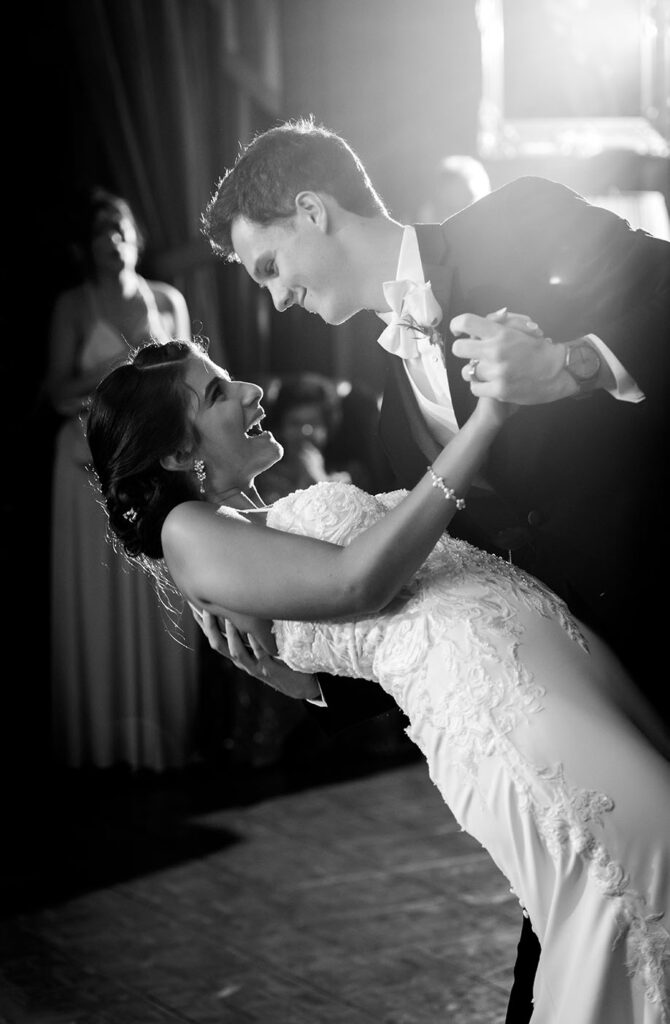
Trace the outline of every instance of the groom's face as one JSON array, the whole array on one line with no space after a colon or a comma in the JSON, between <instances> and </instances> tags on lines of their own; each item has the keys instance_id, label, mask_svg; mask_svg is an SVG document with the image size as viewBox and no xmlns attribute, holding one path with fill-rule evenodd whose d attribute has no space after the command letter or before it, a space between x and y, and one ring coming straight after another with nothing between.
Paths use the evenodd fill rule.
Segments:
<instances>
[{"instance_id":1,"label":"groom's face","mask_svg":"<svg viewBox=\"0 0 670 1024\"><path fill-rule=\"evenodd\" d=\"M275 306L280 312L295 305L319 316L328 324L339 324L347 320L362 308L356 297L356 289L344 251L336 235L324 229L317 220L301 209L294 215L263 226L240 216L233 224L231 234L234 249L248 273L260 286L268 289Z\"/></svg>"}]
</instances>

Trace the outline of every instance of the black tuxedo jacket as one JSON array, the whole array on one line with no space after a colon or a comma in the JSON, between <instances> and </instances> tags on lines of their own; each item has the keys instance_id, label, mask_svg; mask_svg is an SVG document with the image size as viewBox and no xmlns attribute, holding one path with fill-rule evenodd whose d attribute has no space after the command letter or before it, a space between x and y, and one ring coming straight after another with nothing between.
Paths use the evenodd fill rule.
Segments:
<instances>
[{"instance_id":1,"label":"black tuxedo jacket","mask_svg":"<svg viewBox=\"0 0 670 1024\"><path fill-rule=\"evenodd\" d=\"M455 515L448 532L511 559L548 584L566 600L574 613L601 633L626 662L654 701L663 675L663 627L668 605L657 585L667 580L666 527L668 356L670 345L670 243L632 229L624 219L590 204L568 188L545 179L525 177L499 189L438 225L416 225L424 272L443 311L442 329L450 388L459 425L466 420L476 402L462 376L463 360L451 355L450 319L463 312L485 315L501 307L532 317L553 340L562 342L591 332L601 338L647 396L640 404L620 401L605 392L519 409L505 425L491 451L484 473L495 494L473 491L468 497L468 509ZM381 439L400 486L412 487L439 451L418 408L401 360L389 354L380 423ZM386 707L386 696L358 681L331 680L320 677L335 728Z\"/></svg>"}]
</instances>

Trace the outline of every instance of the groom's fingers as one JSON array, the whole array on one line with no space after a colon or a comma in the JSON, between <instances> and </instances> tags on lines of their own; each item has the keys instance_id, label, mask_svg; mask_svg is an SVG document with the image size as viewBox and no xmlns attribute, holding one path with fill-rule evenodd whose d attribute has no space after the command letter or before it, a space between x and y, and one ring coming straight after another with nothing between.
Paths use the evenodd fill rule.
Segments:
<instances>
[{"instance_id":1,"label":"groom's fingers","mask_svg":"<svg viewBox=\"0 0 670 1024\"><path fill-rule=\"evenodd\" d=\"M256 660L248 648L243 637L232 622L228 618L225 621L225 632L231 659L236 666L249 674L253 675L256 668Z\"/></svg>"},{"instance_id":2,"label":"groom's fingers","mask_svg":"<svg viewBox=\"0 0 670 1024\"><path fill-rule=\"evenodd\" d=\"M201 611L190 605L193 615L205 636L210 646L214 651L230 659L230 654L226 638L223 634L217 617L205 610Z\"/></svg>"}]
</instances>

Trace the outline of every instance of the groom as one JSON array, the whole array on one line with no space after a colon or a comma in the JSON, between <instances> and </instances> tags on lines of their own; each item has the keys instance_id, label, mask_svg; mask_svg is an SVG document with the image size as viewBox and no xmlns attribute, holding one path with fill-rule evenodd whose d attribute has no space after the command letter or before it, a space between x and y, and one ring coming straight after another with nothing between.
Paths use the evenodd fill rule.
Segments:
<instances>
[{"instance_id":1,"label":"groom","mask_svg":"<svg viewBox=\"0 0 670 1024\"><path fill-rule=\"evenodd\" d=\"M385 325L378 338L387 355L380 435L401 487L411 487L484 395L519 405L493 446L483 477L469 495L467 510L453 519L449 532L514 562L550 585L579 617L604 635L651 697L664 659L662 613L653 596L664 574L660 565L663 485L667 479L666 430L667 325L670 321L670 247L552 181L528 177L511 182L438 225L402 225L391 218L357 156L340 136L307 120L277 126L253 140L220 182L203 215L204 230L217 254L241 262L254 280L269 291L278 311L297 304L330 324L341 324L363 309L376 311ZM529 1021L538 943L525 921L507 1023ZM318 679L330 716L369 715L386 697L358 680L354 693L340 680ZM505 315L504 307L526 316Z\"/></svg>"}]
</instances>

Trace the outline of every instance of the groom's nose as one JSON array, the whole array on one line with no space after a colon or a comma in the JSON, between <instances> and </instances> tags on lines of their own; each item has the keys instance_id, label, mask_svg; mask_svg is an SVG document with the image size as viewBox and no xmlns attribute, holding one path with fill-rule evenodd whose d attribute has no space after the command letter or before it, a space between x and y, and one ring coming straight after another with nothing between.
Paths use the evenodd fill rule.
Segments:
<instances>
[{"instance_id":1,"label":"groom's nose","mask_svg":"<svg viewBox=\"0 0 670 1024\"><path fill-rule=\"evenodd\" d=\"M269 287L274 305L279 312L283 312L293 304L293 294L291 290L278 282L272 283Z\"/></svg>"}]
</instances>

